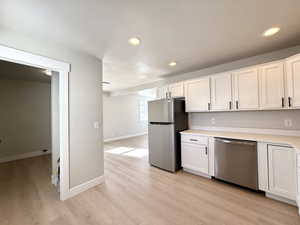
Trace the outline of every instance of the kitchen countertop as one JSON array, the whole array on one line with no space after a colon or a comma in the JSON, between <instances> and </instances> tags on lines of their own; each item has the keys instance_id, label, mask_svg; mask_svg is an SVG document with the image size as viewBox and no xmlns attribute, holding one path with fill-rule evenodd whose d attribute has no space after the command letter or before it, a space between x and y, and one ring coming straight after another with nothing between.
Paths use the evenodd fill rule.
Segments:
<instances>
[{"instance_id":1,"label":"kitchen countertop","mask_svg":"<svg viewBox=\"0 0 300 225\"><path fill-rule=\"evenodd\" d=\"M260 134L251 133L237 132L217 131L199 130L186 130L179 133L183 134L198 135L214 137L229 138L233 139L248 140L260 142L266 142L282 144L287 144L294 148L298 151L300 152L300 137L298 136L288 136L280 135Z\"/></svg>"}]
</instances>

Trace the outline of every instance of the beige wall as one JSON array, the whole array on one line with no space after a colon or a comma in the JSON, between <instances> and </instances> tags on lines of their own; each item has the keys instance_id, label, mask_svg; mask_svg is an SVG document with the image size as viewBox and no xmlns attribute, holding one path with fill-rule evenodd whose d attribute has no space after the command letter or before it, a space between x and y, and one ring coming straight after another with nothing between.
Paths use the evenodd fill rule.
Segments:
<instances>
[{"instance_id":1,"label":"beige wall","mask_svg":"<svg viewBox=\"0 0 300 225\"><path fill-rule=\"evenodd\" d=\"M51 81L51 138L52 158L52 177L58 178L57 168L58 164L57 162L60 157L60 153L59 142L60 141L59 136L59 73L57 72L52 72Z\"/></svg>"},{"instance_id":2,"label":"beige wall","mask_svg":"<svg viewBox=\"0 0 300 225\"><path fill-rule=\"evenodd\" d=\"M70 132L70 154L70 186L73 187L91 180L104 174L103 150L102 137L102 126L98 129L94 129L94 122L99 122L102 124L101 110L102 112L102 90L101 86L102 78L102 61L95 57L80 51L45 40L41 40L37 37L29 36L11 31L2 29L0 37L0 45L8 46L36 54L67 62L71 64L71 70L69 78L69 98L70 118L69 122Z\"/></svg>"},{"instance_id":3,"label":"beige wall","mask_svg":"<svg viewBox=\"0 0 300 225\"><path fill-rule=\"evenodd\" d=\"M272 129L295 130L300 130L300 110L281 110L277 111L258 111L236 112L227 112L205 113L189 113L189 119L190 126L207 126L224 127L247 128ZM284 121L285 119L289 119L293 122L291 127L286 127ZM214 118L215 124L211 123Z\"/></svg>"},{"instance_id":4,"label":"beige wall","mask_svg":"<svg viewBox=\"0 0 300 225\"><path fill-rule=\"evenodd\" d=\"M0 145L0 158L37 151L41 151L45 149L51 150L50 117L50 87L50 83L44 83L14 80L0 80L0 100L1 104L0 117L0 138L2 142Z\"/></svg>"}]
</instances>

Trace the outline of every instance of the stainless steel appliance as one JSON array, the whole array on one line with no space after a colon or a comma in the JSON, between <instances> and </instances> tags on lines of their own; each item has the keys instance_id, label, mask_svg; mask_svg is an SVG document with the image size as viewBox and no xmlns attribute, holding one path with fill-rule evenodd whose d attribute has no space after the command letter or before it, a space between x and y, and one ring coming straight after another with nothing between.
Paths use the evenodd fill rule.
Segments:
<instances>
[{"instance_id":1,"label":"stainless steel appliance","mask_svg":"<svg viewBox=\"0 0 300 225\"><path fill-rule=\"evenodd\" d=\"M236 140L232 139L219 138L215 138L215 158L214 162L215 172L215 178L216 178L256 190L258 190L258 175L257 152L257 142L253 141Z\"/></svg>"},{"instance_id":2,"label":"stainless steel appliance","mask_svg":"<svg viewBox=\"0 0 300 225\"><path fill-rule=\"evenodd\" d=\"M185 110L185 101L182 99L161 99L161 100L148 101L148 119L149 123L148 125L149 159L150 164L152 165L168 171L173 172L181 168L181 151L180 136L179 132L188 129L188 116Z\"/></svg>"}]
</instances>

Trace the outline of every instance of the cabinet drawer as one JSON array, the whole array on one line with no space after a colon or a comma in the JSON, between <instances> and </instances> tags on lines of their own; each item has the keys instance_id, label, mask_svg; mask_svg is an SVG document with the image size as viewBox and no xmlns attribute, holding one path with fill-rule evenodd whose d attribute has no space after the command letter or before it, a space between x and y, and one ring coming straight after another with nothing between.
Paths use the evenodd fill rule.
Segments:
<instances>
[{"instance_id":1,"label":"cabinet drawer","mask_svg":"<svg viewBox=\"0 0 300 225\"><path fill-rule=\"evenodd\" d=\"M208 137L195 135L182 135L181 137L181 141L185 143L199 144L203 145L207 145L208 143Z\"/></svg>"}]
</instances>

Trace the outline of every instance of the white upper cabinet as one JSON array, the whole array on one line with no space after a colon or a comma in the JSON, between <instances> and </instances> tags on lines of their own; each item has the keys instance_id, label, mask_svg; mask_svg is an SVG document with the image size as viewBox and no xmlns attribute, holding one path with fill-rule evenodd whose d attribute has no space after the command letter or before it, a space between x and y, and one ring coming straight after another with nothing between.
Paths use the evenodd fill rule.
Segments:
<instances>
[{"instance_id":1,"label":"white upper cabinet","mask_svg":"<svg viewBox=\"0 0 300 225\"><path fill-rule=\"evenodd\" d=\"M157 90L157 99L163 99L168 97L168 93L169 89L168 91L168 86L164 86L162 87L158 87Z\"/></svg>"},{"instance_id":2,"label":"white upper cabinet","mask_svg":"<svg viewBox=\"0 0 300 225\"><path fill-rule=\"evenodd\" d=\"M227 111L232 109L233 108L232 99L232 77L230 73L222 73L224 74L220 74L212 76L211 77L211 110L216 111Z\"/></svg>"},{"instance_id":3,"label":"white upper cabinet","mask_svg":"<svg viewBox=\"0 0 300 225\"><path fill-rule=\"evenodd\" d=\"M249 68L237 71L233 73L234 93L234 106L236 110L255 110L259 109L259 79L258 70L255 66L254 68Z\"/></svg>"},{"instance_id":4,"label":"white upper cabinet","mask_svg":"<svg viewBox=\"0 0 300 225\"><path fill-rule=\"evenodd\" d=\"M294 56L287 59L286 62L287 82L287 88L288 106L291 108L300 108L300 54L295 56Z\"/></svg>"},{"instance_id":5,"label":"white upper cabinet","mask_svg":"<svg viewBox=\"0 0 300 225\"><path fill-rule=\"evenodd\" d=\"M209 111L210 107L210 79L211 78L207 77L206 78L196 79L198 80L193 80L185 82L185 87L184 85L185 90L186 104L186 111L188 112L192 112Z\"/></svg>"},{"instance_id":6,"label":"white upper cabinet","mask_svg":"<svg viewBox=\"0 0 300 225\"><path fill-rule=\"evenodd\" d=\"M182 82L178 83L177 83L169 85L169 88L170 96L175 98L178 97L184 97L184 83Z\"/></svg>"},{"instance_id":7,"label":"white upper cabinet","mask_svg":"<svg viewBox=\"0 0 300 225\"><path fill-rule=\"evenodd\" d=\"M269 172L269 192L292 200L296 200L296 193L297 189L296 178L296 154L293 148L286 147L273 145L268 145Z\"/></svg>"},{"instance_id":8,"label":"white upper cabinet","mask_svg":"<svg viewBox=\"0 0 300 225\"><path fill-rule=\"evenodd\" d=\"M260 103L261 109L277 109L284 108L285 106L284 81L284 66L283 62L273 62L275 63L270 63L259 67L260 83Z\"/></svg>"}]
</instances>

